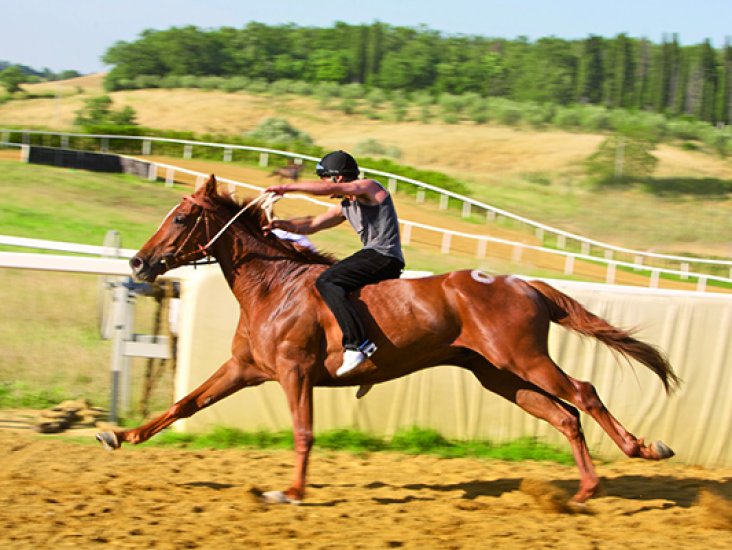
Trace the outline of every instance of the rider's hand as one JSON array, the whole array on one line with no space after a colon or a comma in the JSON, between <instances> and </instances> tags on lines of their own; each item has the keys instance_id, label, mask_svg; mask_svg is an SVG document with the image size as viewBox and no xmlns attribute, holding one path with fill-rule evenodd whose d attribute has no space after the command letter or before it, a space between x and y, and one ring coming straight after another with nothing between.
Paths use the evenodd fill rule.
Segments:
<instances>
[{"instance_id":1,"label":"rider's hand","mask_svg":"<svg viewBox=\"0 0 732 550\"><path fill-rule=\"evenodd\" d=\"M287 185L274 185L276 186L271 186L265 189L265 193L267 192L276 194L277 195L284 195L288 190L288 189Z\"/></svg>"}]
</instances>

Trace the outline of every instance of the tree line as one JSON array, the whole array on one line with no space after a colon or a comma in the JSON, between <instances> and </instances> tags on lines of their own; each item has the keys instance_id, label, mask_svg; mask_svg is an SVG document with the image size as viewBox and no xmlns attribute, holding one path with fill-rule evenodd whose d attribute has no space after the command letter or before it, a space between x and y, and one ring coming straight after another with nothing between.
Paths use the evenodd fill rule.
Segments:
<instances>
[{"instance_id":1,"label":"tree line","mask_svg":"<svg viewBox=\"0 0 732 550\"><path fill-rule=\"evenodd\" d=\"M681 46L677 35L664 36L661 43L620 34L610 39L594 35L578 41L549 37L532 42L524 37L509 39L444 34L425 27L407 28L376 22L369 25L338 23L328 28L302 27L292 24L270 26L252 22L242 28L201 29L193 26L163 30L145 30L136 41L115 43L103 56L104 62L114 66L105 81L109 90L124 89L141 77L192 76L246 77L267 82L294 80L315 83L359 84L372 88L407 92L424 91L435 95L475 93L481 96L566 105L579 103L658 112L675 116L685 115L712 123L729 124L732 118L732 46L729 42L716 50L708 39L697 45Z\"/></svg>"}]
</instances>

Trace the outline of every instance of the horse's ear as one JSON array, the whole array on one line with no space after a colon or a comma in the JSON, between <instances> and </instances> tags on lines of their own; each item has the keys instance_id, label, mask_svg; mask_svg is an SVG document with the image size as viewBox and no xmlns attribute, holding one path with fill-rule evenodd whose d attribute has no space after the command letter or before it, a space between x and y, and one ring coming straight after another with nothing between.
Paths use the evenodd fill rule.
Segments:
<instances>
[{"instance_id":1,"label":"horse's ear","mask_svg":"<svg viewBox=\"0 0 732 550\"><path fill-rule=\"evenodd\" d=\"M204 185L204 195L211 196L215 196L217 193L217 181L214 175L215 174L211 174L207 180Z\"/></svg>"}]
</instances>

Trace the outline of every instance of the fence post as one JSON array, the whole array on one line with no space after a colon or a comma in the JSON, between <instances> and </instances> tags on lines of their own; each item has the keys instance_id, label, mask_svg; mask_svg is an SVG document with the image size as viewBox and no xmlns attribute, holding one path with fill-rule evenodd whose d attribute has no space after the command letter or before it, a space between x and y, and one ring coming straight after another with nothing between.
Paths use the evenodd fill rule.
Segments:
<instances>
[{"instance_id":1,"label":"fence post","mask_svg":"<svg viewBox=\"0 0 732 550\"><path fill-rule=\"evenodd\" d=\"M232 150L229 148L225 148L224 152L224 156L223 158L224 162L231 162L232 158Z\"/></svg>"},{"instance_id":2,"label":"fence post","mask_svg":"<svg viewBox=\"0 0 732 550\"><path fill-rule=\"evenodd\" d=\"M142 141L142 154L148 157L151 153L151 149L152 141L148 139Z\"/></svg>"},{"instance_id":3,"label":"fence post","mask_svg":"<svg viewBox=\"0 0 732 550\"><path fill-rule=\"evenodd\" d=\"M408 223L404 223L403 225L403 229L401 237L402 244L405 245L409 245L411 239L412 225Z\"/></svg>"},{"instance_id":4,"label":"fence post","mask_svg":"<svg viewBox=\"0 0 732 550\"><path fill-rule=\"evenodd\" d=\"M156 181L157 179L157 165L153 163L150 163L148 167L148 178L146 178L150 181Z\"/></svg>"},{"instance_id":5,"label":"fence post","mask_svg":"<svg viewBox=\"0 0 732 550\"><path fill-rule=\"evenodd\" d=\"M614 284L615 282L616 268L616 264L613 262L609 262L607 266L606 282L609 284Z\"/></svg>"},{"instance_id":6,"label":"fence post","mask_svg":"<svg viewBox=\"0 0 732 550\"><path fill-rule=\"evenodd\" d=\"M581 251L583 255L589 256L590 254L590 246L588 242L584 241L581 244Z\"/></svg>"},{"instance_id":7,"label":"fence post","mask_svg":"<svg viewBox=\"0 0 732 550\"><path fill-rule=\"evenodd\" d=\"M261 152L259 156L259 166L262 167L267 167L268 165L269 158L269 154L265 152Z\"/></svg>"},{"instance_id":8,"label":"fence post","mask_svg":"<svg viewBox=\"0 0 732 550\"><path fill-rule=\"evenodd\" d=\"M493 210L486 210L486 221L488 222L492 222L496 220L497 219L497 215L495 211Z\"/></svg>"},{"instance_id":9,"label":"fence post","mask_svg":"<svg viewBox=\"0 0 732 550\"><path fill-rule=\"evenodd\" d=\"M30 150L30 146L26 144L22 144L21 147L21 151L20 158L21 162L29 163Z\"/></svg>"},{"instance_id":10,"label":"fence post","mask_svg":"<svg viewBox=\"0 0 732 550\"><path fill-rule=\"evenodd\" d=\"M397 190L397 183L396 179L392 178L388 178L388 190L391 195L395 194Z\"/></svg>"},{"instance_id":11,"label":"fence post","mask_svg":"<svg viewBox=\"0 0 732 550\"><path fill-rule=\"evenodd\" d=\"M562 234L557 234L557 247L560 249L565 249L566 247L566 236Z\"/></svg>"},{"instance_id":12,"label":"fence post","mask_svg":"<svg viewBox=\"0 0 732 550\"><path fill-rule=\"evenodd\" d=\"M698 278L697 287L696 291L701 292L705 292L707 278L702 276Z\"/></svg>"},{"instance_id":13,"label":"fence post","mask_svg":"<svg viewBox=\"0 0 732 550\"><path fill-rule=\"evenodd\" d=\"M69 148L69 136L67 135L62 135L60 138L60 142L61 148Z\"/></svg>"},{"instance_id":14,"label":"fence post","mask_svg":"<svg viewBox=\"0 0 732 550\"><path fill-rule=\"evenodd\" d=\"M449 203L449 198L447 195L443 194L440 197L439 210L444 210L448 209Z\"/></svg>"},{"instance_id":15,"label":"fence post","mask_svg":"<svg viewBox=\"0 0 732 550\"><path fill-rule=\"evenodd\" d=\"M465 218L469 217L471 214L471 205L468 201L463 203L462 212L462 217Z\"/></svg>"},{"instance_id":16,"label":"fence post","mask_svg":"<svg viewBox=\"0 0 732 550\"><path fill-rule=\"evenodd\" d=\"M651 273L650 282L649 284L650 288L658 288L659 284L659 276L660 274L658 270L654 269Z\"/></svg>"},{"instance_id":17,"label":"fence post","mask_svg":"<svg viewBox=\"0 0 732 550\"><path fill-rule=\"evenodd\" d=\"M515 263L519 263L521 260L523 250L523 246L519 243L516 243L513 248L512 257L512 262Z\"/></svg>"},{"instance_id":18,"label":"fence post","mask_svg":"<svg viewBox=\"0 0 732 550\"><path fill-rule=\"evenodd\" d=\"M183 158L189 160L192 158L192 145L188 144L187 143L184 147L183 154Z\"/></svg>"},{"instance_id":19,"label":"fence post","mask_svg":"<svg viewBox=\"0 0 732 550\"><path fill-rule=\"evenodd\" d=\"M9 142L10 138L10 133L6 131L3 131L2 134L1 141L7 143Z\"/></svg>"},{"instance_id":20,"label":"fence post","mask_svg":"<svg viewBox=\"0 0 732 550\"><path fill-rule=\"evenodd\" d=\"M451 239L452 235L451 234L446 232L443 235L441 247L441 253L444 254L449 254L450 250Z\"/></svg>"},{"instance_id":21,"label":"fence post","mask_svg":"<svg viewBox=\"0 0 732 550\"><path fill-rule=\"evenodd\" d=\"M109 151L109 139L105 137L100 139L100 148L101 152L105 153Z\"/></svg>"},{"instance_id":22,"label":"fence post","mask_svg":"<svg viewBox=\"0 0 732 550\"><path fill-rule=\"evenodd\" d=\"M604 257L609 260L613 259L613 251L609 249L606 249L604 253Z\"/></svg>"},{"instance_id":23,"label":"fence post","mask_svg":"<svg viewBox=\"0 0 732 550\"><path fill-rule=\"evenodd\" d=\"M485 239L479 239L477 245L477 249L476 256L481 259L485 258L486 256L487 246L487 242L489 242Z\"/></svg>"},{"instance_id":24,"label":"fence post","mask_svg":"<svg viewBox=\"0 0 732 550\"><path fill-rule=\"evenodd\" d=\"M543 228L539 227L537 227L535 233L536 237L540 244L543 244L544 240L544 232Z\"/></svg>"},{"instance_id":25,"label":"fence post","mask_svg":"<svg viewBox=\"0 0 732 550\"><path fill-rule=\"evenodd\" d=\"M425 202L425 191L422 189L418 189L416 193L416 201L419 205L420 204Z\"/></svg>"},{"instance_id":26,"label":"fence post","mask_svg":"<svg viewBox=\"0 0 732 550\"><path fill-rule=\"evenodd\" d=\"M575 257L574 255L567 255L565 259L565 261L564 274L569 275L573 274L573 272Z\"/></svg>"},{"instance_id":27,"label":"fence post","mask_svg":"<svg viewBox=\"0 0 732 550\"><path fill-rule=\"evenodd\" d=\"M171 168L167 168L166 171L166 176L165 183L166 187L173 187L174 183L174 170Z\"/></svg>"},{"instance_id":28,"label":"fence post","mask_svg":"<svg viewBox=\"0 0 732 550\"><path fill-rule=\"evenodd\" d=\"M689 263L685 262L681 264L681 270L683 274L681 278L685 280L688 279L688 275L690 267Z\"/></svg>"}]
</instances>

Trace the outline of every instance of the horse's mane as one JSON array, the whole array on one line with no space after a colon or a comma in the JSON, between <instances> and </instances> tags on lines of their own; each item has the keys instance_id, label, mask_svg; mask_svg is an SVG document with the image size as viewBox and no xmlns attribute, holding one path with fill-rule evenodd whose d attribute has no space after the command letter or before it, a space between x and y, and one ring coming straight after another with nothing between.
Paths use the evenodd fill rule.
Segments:
<instances>
[{"instance_id":1,"label":"horse's mane","mask_svg":"<svg viewBox=\"0 0 732 550\"><path fill-rule=\"evenodd\" d=\"M253 238L253 242L262 247L259 252L271 254L273 249L285 258L300 264L318 264L331 265L338 261L333 255L297 245L293 242L281 239L271 233L266 234L261 228L268 224L264 211L256 205L242 212L232 226L237 230L242 231ZM230 219L239 213L243 204L248 204L254 199L246 198L241 203L237 202L230 193L222 192L212 199L212 203L216 210L220 211L226 220Z\"/></svg>"}]
</instances>

